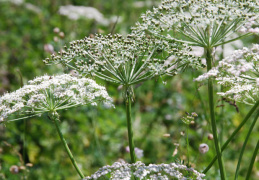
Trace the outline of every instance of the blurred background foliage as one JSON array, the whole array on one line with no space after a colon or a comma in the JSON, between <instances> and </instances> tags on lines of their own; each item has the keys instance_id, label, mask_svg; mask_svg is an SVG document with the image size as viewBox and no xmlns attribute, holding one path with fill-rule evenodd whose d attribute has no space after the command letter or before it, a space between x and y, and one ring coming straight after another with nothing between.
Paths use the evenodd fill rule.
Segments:
<instances>
[{"instance_id":1,"label":"blurred background foliage","mask_svg":"<svg viewBox=\"0 0 259 180\"><path fill-rule=\"evenodd\" d=\"M73 40L80 39L95 33L100 33L104 34L115 33L127 34L143 12L160 2L153 0L149 1L91 0L86 1L74 0L59 1L55 0L36 1L28 0L0 0L0 96L6 92L15 90L34 77L46 74L58 74L69 71L59 66L46 66L42 61L52 53L56 53L66 44ZM133 110L135 146L144 150L144 155L140 160L146 163L168 163L173 162L186 163L186 136L185 132L187 127L180 119L187 113L196 112L198 116L190 127L189 137L190 147L190 158L191 166L200 171L206 167L214 156L213 141L206 138L211 132L208 122L208 117L206 83L202 84L194 82L194 78L201 74L204 70L197 71L189 69L173 78L169 77L157 78L135 86L135 100L133 104ZM0 179L37 179L41 180L50 179L56 180L61 179L79 179L60 141L52 122L44 117L32 118L0 126ZM97 81L107 87L109 94L113 97L116 109L107 109L103 107L81 107L61 112L61 128L74 155L85 175L89 175L101 167L122 159L129 162L129 154L125 149L127 145L127 135L126 120L121 87L98 80ZM221 143L225 141L241 121L250 108L237 103L239 114L233 105L223 101L220 97L216 96L215 103ZM86 6L96 8L109 23L104 23L82 17L75 20L59 14L59 8L66 5ZM233 178L238 156L238 151L242 146L249 125L246 125L224 153L225 164L229 177ZM245 177L248 164L259 135L257 125L247 147L241 166L241 176ZM207 174L208 179L217 179L219 172L216 164ZM201 155L198 150L201 143L207 143L210 148L209 152ZM244 45L259 41L258 35L244 40ZM258 162L254 168L253 179L259 178ZM55 28L59 28L60 31L55 33Z\"/></svg>"}]
</instances>

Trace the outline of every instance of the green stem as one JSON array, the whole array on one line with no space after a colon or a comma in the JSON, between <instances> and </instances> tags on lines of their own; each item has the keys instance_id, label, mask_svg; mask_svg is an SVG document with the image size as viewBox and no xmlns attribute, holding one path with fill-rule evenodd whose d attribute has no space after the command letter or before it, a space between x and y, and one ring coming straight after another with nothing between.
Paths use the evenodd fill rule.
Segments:
<instances>
[{"instance_id":1,"label":"green stem","mask_svg":"<svg viewBox=\"0 0 259 180\"><path fill-rule=\"evenodd\" d=\"M213 95L213 82L212 78L209 78L208 81L208 85L209 103L210 115L211 121L212 131L214 139L214 144L217 156L219 157L218 159L218 163L220 171L221 179L224 180L226 179L226 175L223 163L223 159L221 155L221 151L220 146L218 139L217 127L216 124L214 108ZM204 50L206 51L207 72L208 71L212 68L212 48L208 48Z\"/></svg>"},{"instance_id":2,"label":"green stem","mask_svg":"<svg viewBox=\"0 0 259 180\"><path fill-rule=\"evenodd\" d=\"M188 134L189 128L189 124L187 124L186 137L187 151L187 163L188 161L187 165L189 166L189 143Z\"/></svg>"},{"instance_id":3,"label":"green stem","mask_svg":"<svg viewBox=\"0 0 259 180\"><path fill-rule=\"evenodd\" d=\"M251 173L252 171L253 165L255 161L259 148L259 141L258 139L257 144L255 149L251 160L250 163L247 174L246 179L247 180L251 179L250 178Z\"/></svg>"},{"instance_id":4,"label":"green stem","mask_svg":"<svg viewBox=\"0 0 259 180\"><path fill-rule=\"evenodd\" d=\"M237 180L238 176L238 174L239 170L243 155L245 148L249 138L256 123L259 115L259 111L258 111L254 119L254 120L251 125L248 132L243 145L241 150L238 162L236 169L235 176L235 180Z\"/></svg>"},{"instance_id":5,"label":"green stem","mask_svg":"<svg viewBox=\"0 0 259 180\"><path fill-rule=\"evenodd\" d=\"M228 139L223 145L221 149L221 151L222 153L231 141L236 135L239 131L244 125L246 123L253 113L257 108L259 106L259 102L258 100L254 106L253 106L244 119L231 135ZM204 174L207 173L207 172L212 166L217 159L219 157L216 155L211 162L203 172Z\"/></svg>"},{"instance_id":6,"label":"green stem","mask_svg":"<svg viewBox=\"0 0 259 180\"><path fill-rule=\"evenodd\" d=\"M126 88L126 109L127 123L128 133L128 137L130 152L131 159L131 163L135 163L136 161L135 149L133 139L132 121L131 118L131 96L128 88Z\"/></svg>"},{"instance_id":7,"label":"green stem","mask_svg":"<svg viewBox=\"0 0 259 180\"><path fill-rule=\"evenodd\" d=\"M50 118L54 123L59 135L62 142L70 159L76 170L80 177L83 178L85 177L79 168L69 148L64 137L63 136L63 135L59 127L59 123L58 120L59 122L58 114L55 112L49 113L50 117L49 115Z\"/></svg>"}]
</instances>

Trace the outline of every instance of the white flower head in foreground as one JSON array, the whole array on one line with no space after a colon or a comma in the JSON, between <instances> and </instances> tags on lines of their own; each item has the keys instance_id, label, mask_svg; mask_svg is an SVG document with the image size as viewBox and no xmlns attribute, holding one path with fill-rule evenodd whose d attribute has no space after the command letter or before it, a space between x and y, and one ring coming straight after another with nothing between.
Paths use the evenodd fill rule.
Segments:
<instances>
[{"instance_id":1,"label":"white flower head in foreground","mask_svg":"<svg viewBox=\"0 0 259 180\"><path fill-rule=\"evenodd\" d=\"M80 78L67 74L52 76L45 75L45 76L38 77L33 80L28 82L28 84L17 90L15 92L7 93L0 97L0 121L4 122L11 114L16 113L22 117L18 119L25 118L34 115L40 115L45 112L53 112L58 110L65 109L76 106L89 104L93 105L97 105L97 102L101 101L110 106L114 106L111 104L112 100L109 96L105 88L105 87L99 85L93 80L85 78Z\"/></svg>"},{"instance_id":2,"label":"white flower head in foreground","mask_svg":"<svg viewBox=\"0 0 259 180\"><path fill-rule=\"evenodd\" d=\"M189 65L196 67L200 65L198 58L189 54L190 49L183 45L178 43L172 43L162 40L154 39L143 36L137 36L129 34L126 38L121 35L117 34L115 35L106 35L108 36L97 35L93 38L86 37L84 39L71 42L69 48L65 47L65 51L64 51L58 55L52 55L51 59L47 58L44 62L48 64L55 63L60 63L69 68L74 69L83 74L88 75L95 76L114 83L128 87L132 85L149 79L155 76L158 76L166 74L171 75L175 75L180 70Z\"/></svg>"},{"instance_id":3,"label":"white flower head in foreground","mask_svg":"<svg viewBox=\"0 0 259 180\"><path fill-rule=\"evenodd\" d=\"M61 6L59 9L59 13L62 15L66 16L70 19L72 20L76 20L80 18L92 19L99 23L104 25L108 25L109 23L109 21L103 17L103 14L101 13L96 9L92 7L78 6L69 5L65 6Z\"/></svg>"},{"instance_id":4,"label":"white flower head in foreground","mask_svg":"<svg viewBox=\"0 0 259 180\"><path fill-rule=\"evenodd\" d=\"M258 21L259 1L250 0L244 1L228 0L224 1L220 0L190 0L186 1L178 0L162 0L161 5L157 8L153 8L153 11L148 11L141 16L142 22L138 22L135 27L132 28L135 33L138 34L142 32L147 32L148 34L152 34L157 37L173 41L184 41L191 45L205 47L216 47L223 43L228 43L228 37L239 30L242 30L247 35L258 31L254 26L258 25Z\"/></svg>"},{"instance_id":5,"label":"white flower head in foreground","mask_svg":"<svg viewBox=\"0 0 259 180\"><path fill-rule=\"evenodd\" d=\"M195 79L197 81L201 81L207 79L211 77L215 77L218 84L225 85L223 86L227 88L225 92L218 92L219 95L226 97L230 99L252 105L259 99L259 44L254 44L251 49L245 48L238 50L234 51L232 55L220 61L218 66L212 69L211 70Z\"/></svg>"},{"instance_id":6,"label":"white flower head in foreground","mask_svg":"<svg viewBox=\"0 0 259 180\"><path fill-rule=\"evenodd\" d=\"M85 178L84 180L88 180L105 179L122 180L120 179L128 180L132 179L134 176L139 179L162 180L185 179L193 179L202 180L202 179L205 175L201 173L198 172L192 168L189 168L184 165L177 164L173 163L169 164L150 164L147 166L143 163L139 161L133 164L124 163L116 162L112 165L110 166L108 165L101 168L95 173L92 175Z\"/></svg>"}]
</instances>

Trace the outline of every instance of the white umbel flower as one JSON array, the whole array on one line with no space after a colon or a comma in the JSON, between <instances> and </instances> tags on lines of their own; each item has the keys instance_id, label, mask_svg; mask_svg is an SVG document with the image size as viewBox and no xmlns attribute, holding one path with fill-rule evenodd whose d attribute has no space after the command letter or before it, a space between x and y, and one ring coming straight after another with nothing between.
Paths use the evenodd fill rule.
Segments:
<instances>
[{"instance_id":1,"label":"white umbel flower","mask_svg":"<svg viewBox=\"0 0 259 180\"><path fill-rule=\"evenodd\" d=\"M115 180L122 180L120 179L128 180L132 179L134 177L141 179L146 179L155 180L159 179L163 180L170 179L193 179L202 180L205 175L201 173L200 173L192 168L189 168L184 165L174 163L166 164L150 164L147 166L143 163L139 161L133 164L132 164L116 162L112 165L110 166L108 165L101 168L95 173L92 175L87 177L86 176L84 180L93 180L103 178L107 178Z\"/></svg>"},{"instance_id":2,"label":"white umbel flower","mask_svg":"<svg viewBox=\"0 0 259 180\"><path fill-rule=\"evenodd\" d=\"M141 22L137 22L135 27L131 28L135 34L140 34L144 32L171 41L184 41L191 45L205 47L216 47L223 43L226 43L230 39L232 34L238 31L244 33L258 33L258 28L253 27L258 25L258 20L259 2L252 0L243 1L229 0L224 1L220 0L183 0L162 0L161 5L151 11L148 11L141 16Z\"/></svg>"},{"instance_id":3,"label":"white umbel flower","mask_svg":"<svg viewBox=\"0 0 259 180\"><path fill-rule=\"evenodd\" d=\"M17 113L22 117L20 118L25 118L31 115L40 115L45 112L56 111L61 109L65 109L76 106L89 104L93 105L97 105L97 102L101 101L110 106L112 106L112 100L109 96L105 88L105 87L99 85L93 80L85 78L80 78L67 74L62 74L64 75L50 76L46 75L38 77L33 80L28 82L28 84L17 90L15 92L7 93L0 97L0 121L3 121L9 117L12 113Z\"/></svg>"},{"instance_id":4,"label":"white umbel flower","mask_svg":"<svg viewBox=\"0 0 259 180\"><path fill-rule=\"evenodd\" d=\"M199 65L200 63L197 58L190 54L190 49L183 44L175 43L170 43L162 39L158 40L159 39L148 38L144 36L137 36L130 33L126 38L119 34L113 35L105 35L107 36L97 35L93 38L87 37L83 39L71 42L69 47L64 48L65 50L59 55L54 55L50 58L44 60L45 64L59 63L86 75L96 76L107 81L113 82L120 85L129 86L154 77L166 74L170 75L174 75L183 68L190 64L194 66Z\"/></svg>"},{"instance_id":5,"label":"white umbel flower","mask_svg":"<svg viewBox=\"0 0 259 180\"><path fill-rule=\"evenodd\" d=\"M218 84L224 85L226 88L225 92L218 92L219 95L224 96L230 99L252 105L259 99L259 44L254 44L251 49L245 48L238 50L234 51L232 55L220 61L218 66L212 69L206 73L196 78L196 81L201 81L210 77L215 77Z\"/></svg>"}]
</instances>

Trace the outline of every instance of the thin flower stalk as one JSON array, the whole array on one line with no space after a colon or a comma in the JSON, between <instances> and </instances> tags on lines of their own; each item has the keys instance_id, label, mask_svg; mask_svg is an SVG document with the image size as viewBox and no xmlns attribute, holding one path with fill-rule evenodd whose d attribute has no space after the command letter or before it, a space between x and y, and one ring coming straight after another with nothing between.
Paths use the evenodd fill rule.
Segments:
<instances>
[{"instance_id":1,"label":"thin flower stalk","mask_svg":"<svg viewBox=\"0 0 259 180\"><path fill-rule=\"evenodd\" d=\"M249 167L247 173L245 180L249 180L250 178L253 166L256 159L257 154L258 156L259 146L259 140L258 140L253 154L251 159Z\"/></svg>"},{"instance_id":2,"label":"thin flower stalk","mask_svg":"<svg viewBox=\"0 0 259 180\"><path fill-rule=\"evenodd\" d=\"M241 163L244 152L248 141L254 127L258 119L259 115L259 111L258 111L251 125L250 126L249 130L246 136L245 140L241 149L239 157L238 162L236 169L235 176L234 180L237 180L238 178L239 170Z\"/></svg>"},{"instance_id":3,"label":"thin flower stalk","mask_svg":"<svg viewBox=\"0 0 259 180\"><path fill-rule=\"evenodd\" d=\"M63 144L66 151L71 161L77 172L81 178L84 178L84 176L82 172L78 166L76 161L73 156L72 152L71 152L67 143L60 129L59 124L59 116L57 112L50 112L48 117L54 122L56 129L60 137L62 144Z\"/></svg>"},{"instance_id":4,"label":"thin flower stalk","mask_svg":"<svg viewBox=\"0 0 259 180\"><path fill-rule=\"evenodd\" d=\"M246 123L249 119L259 106L259 102L258 100L255 104L250 110L247 114L244 119L234 131L227 140L222 146L221 151L222 153L225 150L228 145L233 139L241 129ZM205 169L204 171L203 169L203 173L206 174L213 165L217 159L218 158L217 154L210 163Z\"/></svg>"}]
</instances>

